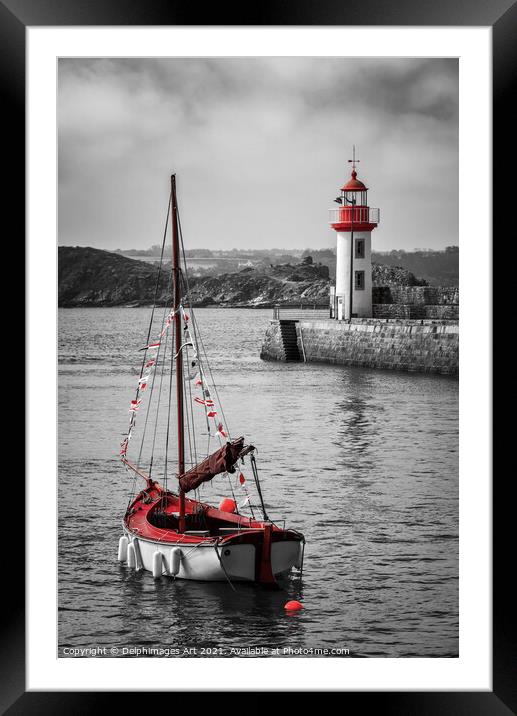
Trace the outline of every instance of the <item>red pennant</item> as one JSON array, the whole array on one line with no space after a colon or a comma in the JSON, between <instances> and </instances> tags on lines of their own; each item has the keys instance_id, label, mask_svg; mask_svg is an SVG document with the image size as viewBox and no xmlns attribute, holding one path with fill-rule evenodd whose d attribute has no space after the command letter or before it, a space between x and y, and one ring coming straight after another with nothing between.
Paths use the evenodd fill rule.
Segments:
<instances>
[{"instance_id":1,"label":"red pennant","mask_svg":"<svg viewBox=\"0 0 517 716\"><path fill-rule=\"evenodd\" d=\"M201 398L195 397L194 400L196 403L210 407L214 405L213 401L211 400L202 400Z\"/></svg>"}]
</instances>

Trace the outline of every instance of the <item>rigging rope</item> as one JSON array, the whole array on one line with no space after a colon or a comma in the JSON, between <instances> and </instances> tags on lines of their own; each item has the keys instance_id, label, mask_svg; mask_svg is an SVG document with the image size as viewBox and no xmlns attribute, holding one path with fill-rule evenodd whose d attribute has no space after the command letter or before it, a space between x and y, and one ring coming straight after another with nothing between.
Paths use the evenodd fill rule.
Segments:
<instances>
[{"instance_id":1,"label":"rigging rope","mask_svg":"<svg viewBox=\"0 0 517 716\"><path fill-rule=\"evenodd\" d=\"M171 357L170 374L169 387L167 424L166 433L165 452L164 475L164 486L166 490L168 475L167 471L168 469L168 450L170 430L171 399L172 391L172 382L174 371L174 353L171 349ZM175 335L175 324L173 327L173 333L171 337L171 344L174 345L173 339Z\"/></svg>"},{"instance_id":2,"label":"rigging rope","mask_svg":"<svg viewBox=\"0 0 517 716\"><path fill-rule=\"evenodd\" d=\"M144 444L151 407L154 390L154 388L157 372L157 367L159 364L160 354L162 345L161 340L157 350L156 357L155 369L153 373L149 395L144 426L137 463L137 467L139 467L141 462ZM165 324L165 318L167 310L167 306L165 306L162 318L161 328L162 332ZM165 366L165 361L168 333L165 333L165 339L164 354L163 361ZM154 451L152 451L150 459L152 465ZM162 378L163 376L163 367L162 369ZM160 383L160 392L161 390L161 381ZM151 476L149 472L149 477Z\"/></svg>"},{"instance_id":3,"label":"rigging rope","mask_svg":"<svg viewBox=\"0 0 517 716\"><path fill-rule=\"evenodd\" d=\"M150 460L149 477L151 477L152 466L154 458L158 421L161 403L163 380L165 372L168 338L168 332L166 332L165 339L163 362L162 369L160 375L160 380L158 396L158 400L154 425ZM149 404L151 400L152 394L151 392ZM154 386L154 376L153 378L153 388ZM166 490L166 485L164 485L164 486Z\"/></svg>"},{"instance_id":4,"label":"rigging rope","mask_svg":"<svg viewBox=\"0 0 517 716\"><path fill-rule=\"evenodd\" d=\"M149 345L157 299L159 283L161 278L164 250L170 214L171 200L171 193L169 193L166 218L163 235L159 266L155 285L152 309L148 329L146 345ZM133 472L133 480L129 496L128 507L135 497L137 475ZM139 380L142 378L147 356L147 348L144 352L140 371ZM136 422L136 413L133 411L128 430L128 435L130 434ZM140 392L140 382L137 388L135 400L137 400Z\"/></svg>"},{"instance_id":5,"label":"rigging rope","mask_svg":"<svg viewBox=\"0 0 517 716\"><path fill-rule=\"evenodd\" d=\"M231 439L231 434L227 420L224 412L210 364L200 331L198 329L197 320L192 305L190 288L188 280L188 276L185 252L183 238L179 209L177 212L179 235L180 244L183 261L185 268L184 274L186 287L186 294L191 318L193 325L194 339L199 360L201 364L201 357L199 349L200 344L204 357L204 362L206 363L210 376L213 388L224 423L228 433L228 438Z\"/></svg>"},{"instance_id":6,"label":"rigging rope","mask_svg":"<svg viewBox=\"0 0 517 716\"><path fill-rule=\"evenodd\" d=\"M171 408L172 404L172 384L174 369L174 361L179 353L184 368L183 373L183 396L186 409L183 414L186 421L191 466L198 463L196 439L196 420L191 381L191 369L195 367L198 373L205 406L215 404L209 400L212 389L217 402L217 408L223 421L214 418L217 436L221 445L230 440L230 431L206 349L192 304L179 208L177 214L178 235L184 272L178 267L178 279L180 283L180 310L184 321L186 339L180 347L178 353L174 356L174 336L170 340L170 371L164 466L164 487L167 492ZM152 355L154 368L149 393L149 397L137 463L138 468L141 462L148 424L151 414L151 407L162 347L162 339L165 335L159 385L159 392L153 431L149 468L149 478L152 474L157 434L157 429L162 399L162 387L167 365L168 332L164 328L167 305L166 302L161 323L160 339L155 345L156 355ZM136 422L136 411L149 349L163 267L164 250L171 213L172 193L169 197L158 270L154 291L153 303L135 401L136 406L132 414L128 433L129 437ZM264 519L268 519L265 510L254 456L251 455L253 475L260 500ZM210 427L209 413L212 407L204 410L207 430L207 457L210 453L210 445L213 435ZM231 475L226 471L229 486L233 499L237 502ZM133 472L133 482L129 504L134 497L137 477L137 473ZM245 487L246 498L254 518L252 502ZM174 272L170 271L167 293L170 291ZM185 314L182 304L184 299L188 307L190 317ZM193 358L191 361L189 347L193 350ZM171 323L167 317L167 328ZM194 398L198 402L203 402L198 398ZM216 411L210 417L217 416ZM188 386L184 383L188 379ZM197 495L199 501L199 489Z\"/></svg>"}]
</instances>

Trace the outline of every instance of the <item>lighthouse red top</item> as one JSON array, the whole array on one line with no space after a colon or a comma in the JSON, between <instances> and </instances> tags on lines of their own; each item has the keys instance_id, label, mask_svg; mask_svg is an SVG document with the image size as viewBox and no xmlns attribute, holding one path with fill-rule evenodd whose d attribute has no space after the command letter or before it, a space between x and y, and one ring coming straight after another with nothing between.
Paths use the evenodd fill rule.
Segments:
<instances>
[{"instance_id":1,"label":"lighthouse red top","mask_svg":"<svg viewBox=\"0 0 517 716\"><path fill-rule=\"evenodd\" d=\"M367 195L368 189L364 183L357 178L356 164L355 149L354 145L353 150L353 159L349 160L352 165L351 178L341 188L341 196L336 199L337 204L341 204L340 208L330 210L330 224L332 228L339 232L370 231L377 226L379 218L379 210L370 208L367 202Z\"/></svg>"},{"instance_id":2,"label":"lighthouse red top","mask_svg":"<svg viewBox=\"0 0 517 716\"><path fill-rule=\"evenodd\" d=\"M357 179L357 173L354 167L351 175L351 179L345 184L341 188L342 191L366 191L367 189L363 182Z\"/></svg>"}]
</instances>

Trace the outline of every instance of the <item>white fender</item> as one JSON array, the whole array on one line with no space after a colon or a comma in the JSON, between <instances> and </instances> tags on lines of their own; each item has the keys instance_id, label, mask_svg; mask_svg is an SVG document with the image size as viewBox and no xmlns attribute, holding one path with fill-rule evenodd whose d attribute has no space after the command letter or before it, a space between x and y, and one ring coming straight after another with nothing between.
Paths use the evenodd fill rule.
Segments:
<instances>
[{"instance_id":1,"label":"white fender","mask_svg":"<svg viewBox=\"0 0 517 716\"><path fill-rule=\"evenodd\" d=\"M127 566L132 569L136 568L136 557L135 548L132 542L130 542L127 547Z\"/></svg>"},{"instance_id":2,"label":"white fender","mask_svg":"<svg viewBox=\"0 0 517 716\"><path fill-rule=\"evenodd\" d=\"M127 560L127 553L128 541L127 537L124 535L120 537L118 545L118 561L123 562Z\"/></svg>"},{"instance_id":3,"label":"white fender","mask_svg":"<svg viewBox=\"0 0 517 716\"><path fill-rule=\"evenodd\" d=\"M133 544L135 552L135 569L137 570L144 569L144 565L141 553L140 545L138 539L135 537L133 540Z\"/></svg>"},{"instance_id":4,"label":"white fender","mask_svg":"<svg viewBox=\"0 0 517 716\"><path fill-rule=\"evenodd\" d=\"M158 550L153 553L152 570L153 578L157 578L161 577L163 569L162 553Z\"/></svg>"},{"instance_id":5,"label":"white fender","mask_svg":"<svg viewBox=\"0 0 517 716\"><path fill-rule=\"evenodd\" d=\"M180 569L182 554L182 550L178 547L174 547L176 548L171 549L170 556L170 570L171 574L175 576L179 573Z\"/></svg>"}]
</instances>

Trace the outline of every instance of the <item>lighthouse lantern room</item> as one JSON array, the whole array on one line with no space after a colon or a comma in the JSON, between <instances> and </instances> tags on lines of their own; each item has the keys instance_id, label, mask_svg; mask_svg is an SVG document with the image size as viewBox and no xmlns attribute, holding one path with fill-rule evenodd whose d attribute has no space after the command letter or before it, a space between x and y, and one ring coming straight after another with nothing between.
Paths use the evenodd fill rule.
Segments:
<instances>
[{"instance_id":1,"label":"lighthouse lantern room","mask_svg":"<svg viewBox=\"0 0 517 716\"><path fill-rule=\"evenodd\" d=\"M368 188L357 177L355 151L354 146L352 164L351 179L341 187L340 194L335 200L341 206L330 210L330 225L336 232L337 239L336 254L336 280L333 311L333 316L339 320L347 320L354 317L372 317L371 231L379 224L379 209L369 207L367 198Z\"/></svg>"}]
</instances>

